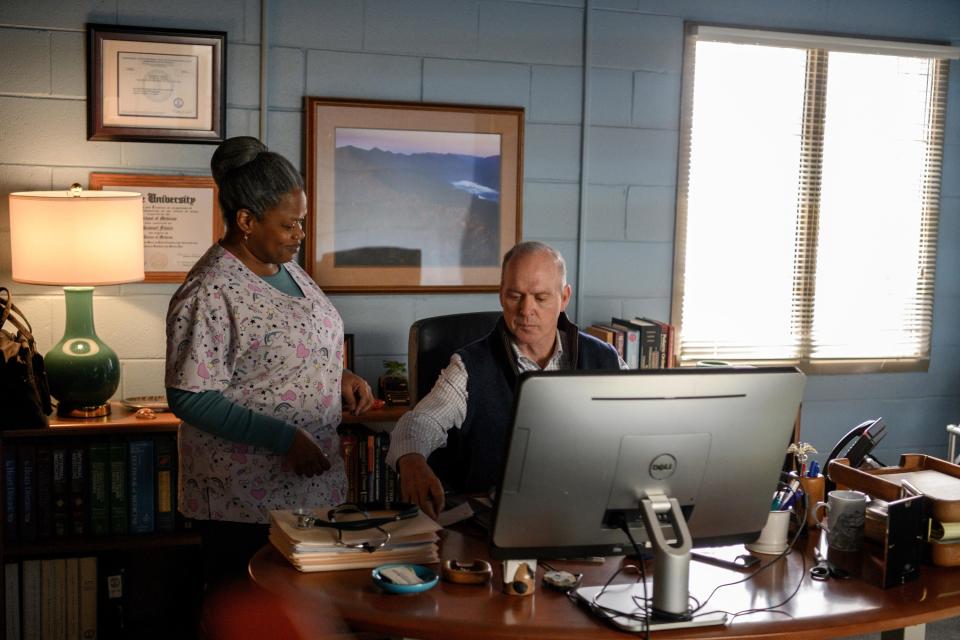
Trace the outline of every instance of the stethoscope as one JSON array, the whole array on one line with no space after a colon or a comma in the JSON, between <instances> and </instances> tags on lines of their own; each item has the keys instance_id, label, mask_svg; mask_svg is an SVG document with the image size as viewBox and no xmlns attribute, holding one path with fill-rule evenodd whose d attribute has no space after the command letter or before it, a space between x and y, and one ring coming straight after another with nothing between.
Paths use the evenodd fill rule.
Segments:
<instances>
[{"instance_id":1,"label":"stethoscope","mask_svg":"<svg viewBox=\"0 0 960 640\"><path fill-rule=\"evenodd\" d=\"M344 503L327 511L326 519L318 518L312 511L305 509L297 509L293 511L298 529L308 529L313 527L334 529L338 532L335 544L348 548L361 550L372 553L388 544L391 538L390 532L382 528L387 524L415 517L419 512L419 506L411 503L393 503L392 514L373 518L367 509L354 503ZM380 540L351 543L343 540L343 531L361 531L375 528L383 536ZM337 516L361 514L364 518L338 521Z\"/></svg>"}]
</instances>

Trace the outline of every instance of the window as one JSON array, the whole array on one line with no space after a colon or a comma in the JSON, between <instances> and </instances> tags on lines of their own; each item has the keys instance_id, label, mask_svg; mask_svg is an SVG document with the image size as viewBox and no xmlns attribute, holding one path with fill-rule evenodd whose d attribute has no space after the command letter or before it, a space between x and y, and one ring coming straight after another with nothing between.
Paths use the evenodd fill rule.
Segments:
<instances>
[{"instance_id":1,"label":"window","mask_svg":"<svg viewBox=\"0 0 960 640\"><path fill-rule=\"evenodd\" d=\"M705 359L798 364L808 371L925 370L929 359L940 178L948 64L960 50L945 46L695 26L688 31L684 76L684 106L678 186L677 227L672 321L679 326L679 358L686 364Z\"/></svg>"}]
</instances>

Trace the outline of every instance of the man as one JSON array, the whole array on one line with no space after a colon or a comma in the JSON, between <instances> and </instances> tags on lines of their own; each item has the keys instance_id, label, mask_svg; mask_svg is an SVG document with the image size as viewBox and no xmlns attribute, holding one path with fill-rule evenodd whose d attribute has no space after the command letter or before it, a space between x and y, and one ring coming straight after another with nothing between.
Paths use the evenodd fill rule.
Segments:
<instances>
[{"instance_id":1,"label":"man","mask_svg":"<svg viewBox=\"0 0 960 640\"><path fill-rule=\"evenodd\" d=\"M499 296L504 314L490 334L456 352L432 389L413 410L402 417L393 431L387 462L400 473L402 499L417 504L434 519L444 507L444 488L435 471L439 469L451 488L459 492L486 492L498 482L519 372L564 369L612 369L627 368L613 347L581 332L564 315L573 290L566 280L566 267L561 253L541 242L521 242L504 255Z\"/></svg>"}]
</instances>

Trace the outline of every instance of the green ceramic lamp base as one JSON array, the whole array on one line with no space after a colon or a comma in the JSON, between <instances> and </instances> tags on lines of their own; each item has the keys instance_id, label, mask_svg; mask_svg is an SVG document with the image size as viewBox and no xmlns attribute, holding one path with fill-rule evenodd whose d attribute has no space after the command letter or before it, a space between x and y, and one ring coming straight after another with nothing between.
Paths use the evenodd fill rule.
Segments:
<instances>
[{"instance_id":1,"label":"green ceramic lamp base","mask_svg":"<svg viewBox=\"0 0 960 640\"><path fill-rule=\"evenodd\" d=\"M94 329L93 308L93 287L64 287L66 303L66 322L64 336L44 357L52 397L58 400L58 415L74 417L97 417L109 414L109 399L119 386L120 376L119 360L115 352L97 337Z\"/></svg>"}]
</instances>

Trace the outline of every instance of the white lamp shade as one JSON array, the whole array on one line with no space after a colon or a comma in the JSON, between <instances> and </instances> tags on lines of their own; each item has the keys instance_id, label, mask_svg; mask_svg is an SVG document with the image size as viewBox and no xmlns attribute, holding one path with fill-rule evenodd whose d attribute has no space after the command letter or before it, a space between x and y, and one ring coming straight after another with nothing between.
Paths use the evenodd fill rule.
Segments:
<instances>
[{"instance_id":1,"label":"white lamp shade","mask_svg":"<svg viewBox=\"0 0 960 640\"><path fill-rule=\"evenodd\" d=\"M127 192L87 191L74 195L67 191L13 192L9 195L13 281L33 284L92 286L140 281L144 278L142 198L140 194Z\"/></svg>"}]
</instances>

